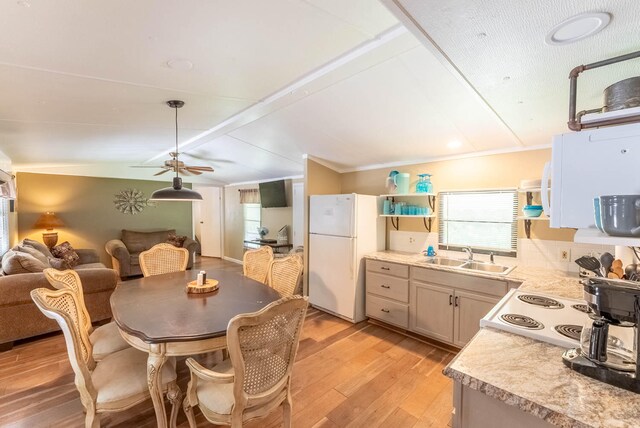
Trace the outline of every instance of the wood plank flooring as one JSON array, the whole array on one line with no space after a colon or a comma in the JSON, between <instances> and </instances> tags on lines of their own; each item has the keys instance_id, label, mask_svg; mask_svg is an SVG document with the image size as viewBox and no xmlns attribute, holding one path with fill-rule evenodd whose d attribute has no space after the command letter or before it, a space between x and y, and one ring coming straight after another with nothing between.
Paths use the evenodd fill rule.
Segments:
<instances>
[{"instance_id":1,"label":"wood plank flooring","mask_svg":"<svg viewBox=\"0 0 640 428\"><path fill-rule=\"evenodd\" d=\"M452 381L440 373L452 357L452 353L366 322L352 324L318 310L310 308L304 325L292 381L293 409L293 428L389 427L395 428L444 427L449 425L452 407ZM16 344L12 350L0 353L0 427L83 427L84 416L62 335L58 333ZM102 427L155 427L155 414L150 400L124 412L101 415ZM269 428L282 426L282 411L276 411L265 418L246 424L250 428ZM201 258L195 268L220 268L241 271L240 265L215 259ZM180 358L178 368L179 385L184 392L188 381L188 370ZM198 427L211 426L196 409ZM184 414L179 412L178 427L189 427ZM210 357L203 362L211 363Z\"/></svg>"}]
</instances>

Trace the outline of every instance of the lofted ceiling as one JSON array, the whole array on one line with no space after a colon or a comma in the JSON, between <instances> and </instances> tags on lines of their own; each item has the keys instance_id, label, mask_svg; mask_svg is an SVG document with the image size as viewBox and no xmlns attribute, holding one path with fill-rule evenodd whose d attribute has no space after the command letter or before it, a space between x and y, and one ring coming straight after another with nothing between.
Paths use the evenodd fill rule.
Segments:
<instances>
[{"instance_id":1,"label":"lofted ceiling","mask_svg":"<svg viewBox=\"0 0 640 428\"><path fill-rule=\"evenodd\" d=\"M169 99L183 99L186 104L179 112L181 160L189 164L213 166L216 170L184 181L226 184L302 175L304 154L311 155L342 171L491 151L521 150L549 144L551 135L566 131L569 70L575 66L639 49L639 6L633 0L549 2L542 7L533 2L497 0L380 0L215 0L203 1L139 0L135 1L21 0L0 3L6 37L0 39L0 90L5 98L0 106L0 150L12 160L14 170L79 175L168 180L151 168L130 168L135 165L161 165L174 145L174 111L164 104ZM562 47L544 45L546 32L563 19L584 11L608 11L614 16L608 28L596 36ZM600 106L602 89L620 79L640 74L638 63L631 63L587 73L581 79L579 106L588 108ZM460 143L456 149L447 144L454 140Z\"/></svg>"}]
</instances>

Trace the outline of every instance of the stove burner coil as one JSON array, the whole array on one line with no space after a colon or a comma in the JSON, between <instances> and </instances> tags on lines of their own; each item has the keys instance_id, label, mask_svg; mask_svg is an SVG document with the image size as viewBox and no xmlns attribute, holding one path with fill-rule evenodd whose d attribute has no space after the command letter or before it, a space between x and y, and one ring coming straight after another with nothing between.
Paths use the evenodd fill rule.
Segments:
<instances>
[{"instance_id":1,"label":"stove burner coil","mask_svg":"<svg viewBox=\"0 0 640 428\"><path fill-rule=\"evenodd\" d=\"M556 300L546 297L535 295L517 295L518 299L526 303L534 305L551 309L560 309L564 308L564 305Z\"/></svg>"},{"instance_id":2,"label":"stove burner coil","mask_svg":"<svg viewBox=\"0 0 640 428\"><path fill-rule=\"evenodd\" d=\"M576 304L572 305L572 309L573 307L574 309L584 313L589 313L589 307L585 304Z\"/></svg>"},{"instance_id":3,"label":"stove burner coil","mask_svg":"<svg viewBox=\"0 0 640 428\"><path fill-rule=\"evenodd\" d=\"M560 324L562 325L557 325L553 328L560 334L571 339L578 341L580 340L582 330L582 326L576 325L564 324Z\"/></svg>"},{"instance_id":4,"label":"stove burner coil","mask_svg":"<svg viewBox=\"0 0 640 428\"><path fill-rule=\"evenodd\" d=\"M503 321L509 324L519 327L534 330L540 330L544 328L543 324L529 317L523 315L515 314L502 314L500 317Z\"/></svg>"}]
</instances>

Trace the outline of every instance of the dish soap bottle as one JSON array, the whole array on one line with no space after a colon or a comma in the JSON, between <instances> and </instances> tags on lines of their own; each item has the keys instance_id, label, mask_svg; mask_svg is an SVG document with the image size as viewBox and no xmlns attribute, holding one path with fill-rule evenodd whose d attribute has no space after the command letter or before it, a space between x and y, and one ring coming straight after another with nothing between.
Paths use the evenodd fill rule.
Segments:
<instances>
[{"instance_id":1,"label":"dish soap bottle","mask_svg":"<svg viewBox=\"0 0 640 428\"><path fill-rule=\"evenodd\" d=\"M425 174L418 174L419 179L417 183L416 184L416 193L433 193L433 185L430 180L431 174L423 173Z\"/></svg>"}]
</instances>

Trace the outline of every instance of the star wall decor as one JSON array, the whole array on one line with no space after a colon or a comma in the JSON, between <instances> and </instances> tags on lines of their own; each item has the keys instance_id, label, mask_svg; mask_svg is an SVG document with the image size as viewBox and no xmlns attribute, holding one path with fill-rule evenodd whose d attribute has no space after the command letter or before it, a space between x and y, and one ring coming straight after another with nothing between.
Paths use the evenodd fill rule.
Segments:
<instances>
[{"instance_id":1,"label":"star wall decor","mask_svg":"<svg viewBox=\"0 0 640 428\"><path fill-rule=\"evenodd\" d=\"M116 194L113 202L117 210L124 214L135 215L143 211L146 206L154 206L155 204L149 201L145 196L143 192L137 189L125 189Z\"/></svg>"}]
</instances>

